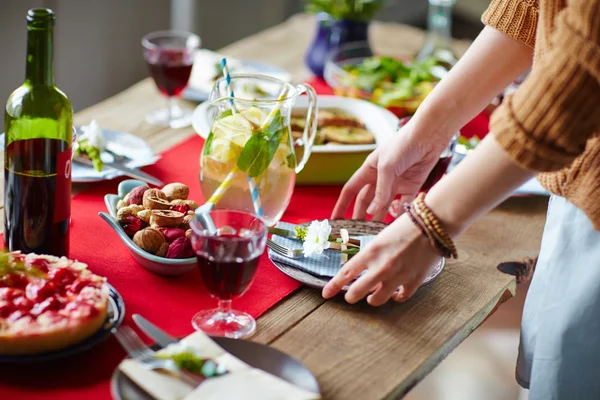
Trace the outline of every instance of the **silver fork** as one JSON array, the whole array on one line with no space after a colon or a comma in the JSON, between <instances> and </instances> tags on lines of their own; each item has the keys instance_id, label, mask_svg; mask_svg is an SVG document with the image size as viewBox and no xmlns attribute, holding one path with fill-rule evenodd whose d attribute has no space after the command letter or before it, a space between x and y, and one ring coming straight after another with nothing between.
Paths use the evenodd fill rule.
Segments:
<instances>
[{"instance_id":1,"label":"silver fork","mask_svg":"<svg viewBox=\"0 0 600 400\"><path fill-rule=\"evenodd\" d=\"M303 257L303 251L300 249L291 249L280 245L267 238L267 247L276 253L284 257L289 258L295 259Z\"/></svg>"},{"instance_id":2,"label":"silver fork","mask_svg":"<svg viewBox=\"0 0 600 400\"><path fill-rule=\"evenodd\" d=\"M193 387L198 386L204 379L204 378L178 368L174 361L169 359L155 358L156 352L145 345L136 333L129 326L122 326L114 332L116 338L131 357L139 362L146 368L152 370L166 370L176 375L181 380Z\"/></svg>"}]
</instances>

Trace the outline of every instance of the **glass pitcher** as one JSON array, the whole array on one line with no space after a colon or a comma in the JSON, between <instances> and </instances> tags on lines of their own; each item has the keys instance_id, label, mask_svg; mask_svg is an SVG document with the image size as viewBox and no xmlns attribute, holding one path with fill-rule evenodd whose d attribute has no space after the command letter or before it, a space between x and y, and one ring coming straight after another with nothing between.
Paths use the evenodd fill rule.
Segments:
<instances>
[{"instance_id":1,"label":"glass pitcher","mask_svg":"<svg viewBox=\"0 0 600 400\"><path fill-rule=\"evenodd\" d=\"M211 123L211 130L204 145L200 162L200 184L205 202L211 198L216 208L240 210L261 215L270 227L277 223L288 205L294 188L296 174L300 172L309 159L317 128L317 108L316 95L312 87L305 84L293 85L272 77L257 75L233 75L229 86L224 78L217 81L210 95L209 119ZM290 120L293 105L297 97L305 92L308 96L308 106L302 138L294 141L291 133Z\"/></svg>"}]
</instances>

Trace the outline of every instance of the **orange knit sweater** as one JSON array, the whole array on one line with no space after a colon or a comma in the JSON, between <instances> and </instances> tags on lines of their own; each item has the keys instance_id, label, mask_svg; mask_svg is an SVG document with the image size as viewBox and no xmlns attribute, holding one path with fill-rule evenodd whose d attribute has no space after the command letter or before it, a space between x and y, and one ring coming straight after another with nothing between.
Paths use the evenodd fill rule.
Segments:
<instances>
[{"instance_id":1,"label":"orange knit sweater","mask_svg":"<svg viewBox=\"0 0 600 400\"><path fill-rule=\"evenodd\" d=\"M526 168L540 172L538 178L544 187L553 193L564 197L583 210L592 222L596 230L600 230L600 0L493 0L482 18L484 23L534 48L534 61L532 71L518 90L506 98L502 105L492 115L490 128L500 144L515 161Z\"/></svg>"}]
</instances>

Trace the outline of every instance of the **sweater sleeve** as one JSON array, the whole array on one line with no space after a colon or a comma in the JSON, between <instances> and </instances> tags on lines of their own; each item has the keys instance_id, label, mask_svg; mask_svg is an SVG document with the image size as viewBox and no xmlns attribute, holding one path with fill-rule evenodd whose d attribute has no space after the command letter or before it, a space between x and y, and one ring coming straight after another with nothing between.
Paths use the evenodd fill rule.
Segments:
<instances>
[{"instance_id":1,"label":"sweater sleeve","mask_svg":"<svg viewBox=\"0 0 600 400\"><path fill-rule=\"evenodd\" d=\"M488 8L482 16L482 22L506 34L511 37L520 41L532 48L534 47L538 20L538 0L492 0Z\"/></svg>"},{"instance_id":2,"label":"sweater sleeve","mask_svg":"<svg viewBox=\"0 0 600 400\"><path fill-rule=\"evenodd\" d=\"M553 171L565 167L584 151L588 139L600 130L600 23L600 0L571 0L557 15L554 29L549 38L548 49L540 58L525 81L517 91L508 97L492 116L490 128L500 144L517 163L528 169L539 171Z\"/></svg>"}]
</instances>

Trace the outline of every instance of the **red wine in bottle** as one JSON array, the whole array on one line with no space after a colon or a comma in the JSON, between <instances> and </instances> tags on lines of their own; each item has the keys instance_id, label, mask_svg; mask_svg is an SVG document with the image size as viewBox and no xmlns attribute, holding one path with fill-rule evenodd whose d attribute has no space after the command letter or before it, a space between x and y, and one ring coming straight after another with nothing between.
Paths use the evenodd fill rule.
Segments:
<instances>
[{"instance_id":1,"label":"red wine in bottle","mask_svg":"<svg viewBox=\"0 0 600 400\"><path fill-rule=\"evenodd\" d=\"M52 65L53 59L53 31L55 16L51 10L36 7L27 13L27 45L26 74L24 83L9 96L5 111L5 228L4 239L9 251L21 250L26 253L32 252L60 256L69 256L69 231L71 188L72 107L66 96L54 85Z\"/></svg>"}]
</instances>

